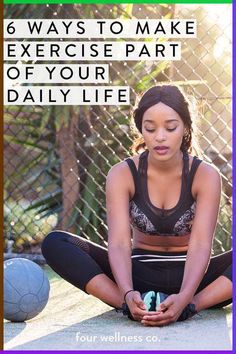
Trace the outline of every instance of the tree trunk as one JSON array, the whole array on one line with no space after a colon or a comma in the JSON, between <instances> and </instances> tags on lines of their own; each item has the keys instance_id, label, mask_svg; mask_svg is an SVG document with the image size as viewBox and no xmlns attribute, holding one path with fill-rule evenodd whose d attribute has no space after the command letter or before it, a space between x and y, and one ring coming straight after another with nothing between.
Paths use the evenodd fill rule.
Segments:
<instances>
[{"instance_id":1,"label":"tree trunk","mask_svg":"<svg viewBox=\"0 0 236 354\"><path fill-rule=\"evenodd\" d=\"M71 107L70 114L70 120L67 125L63 122L57 134L58 151L61 163L62 196L62 206L63 208L61 214L60 214L59 227L70 232L74 232L76 226L68 224L79 195L79 171L78 167L75 147L75 143L77 127L78 118L74 111Z\"/></svg>"}]
</instances>

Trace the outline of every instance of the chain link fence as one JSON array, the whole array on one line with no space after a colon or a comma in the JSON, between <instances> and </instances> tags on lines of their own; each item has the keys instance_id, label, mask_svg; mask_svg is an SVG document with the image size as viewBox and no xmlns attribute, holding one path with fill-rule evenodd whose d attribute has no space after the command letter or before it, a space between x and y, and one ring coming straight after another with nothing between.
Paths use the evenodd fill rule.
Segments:
<instances>
[{"instance_id":1,"label":"chain link fence","mask_svg":"<svg viewBox=\"0 0 236 354\"><path fill-rule=\"evenodd\" d=\"M131 109L135 102L136 95L159 83L171 83L180 85L189 96L193 104L195 127L200 153L205 161L212 163L218 168L222 177L222 193L221 206L213 249L215 255L231 248L232 182L231 78L231 35L232 31L231 14L231 5L226 4L216 5L178 5L150 4L83 5L5 5L5 18L46 18L50 19L95 18L128 18L147 19L176 18L197 20L197 39L181 39L182 55L181 61L172 61L108 62L109 68L110 85L130 85L131 107L121 106L6 106L4 122L5 130L5 211L4 215L6 250L12 247L15 252L40 253L40 243L47 233L54 228L62 228L78 234L102 245L107 245L107 234L105 196L105 181L107 173L112 166L131 154L130 148L133 142L133 135L131 125Z\"/></svg>"}]
</instances>

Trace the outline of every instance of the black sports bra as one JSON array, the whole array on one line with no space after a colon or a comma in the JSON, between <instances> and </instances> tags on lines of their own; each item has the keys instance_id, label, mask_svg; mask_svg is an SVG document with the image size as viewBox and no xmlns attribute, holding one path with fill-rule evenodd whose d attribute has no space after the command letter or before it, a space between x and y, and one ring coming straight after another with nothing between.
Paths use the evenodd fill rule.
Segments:
<instances>
[{"instance_id":1,"label":"black sports bra","mask_svg":"<svg viewBox=\"0 0 236 354\"><path fill-rule=\"evenodd\" d=\"M141 232L153 235L179 236L189 234L191 231L191 222L195 215L196 203L192 195L191 190L194 176L199 165L202 161L195 156L194 156L190 172L189 170L189 155L186 153L183 154L183 163L181 191L179 200L175 207L168 209L162 209L155 206L151 203L148 193L147 183L148 149L140 155L138 171L134 162L130 157L125 160L127 162L133 176L135 187L135 193L129 204L130 221L133 226L141 231Z\"/></svg>"}]
</instances>

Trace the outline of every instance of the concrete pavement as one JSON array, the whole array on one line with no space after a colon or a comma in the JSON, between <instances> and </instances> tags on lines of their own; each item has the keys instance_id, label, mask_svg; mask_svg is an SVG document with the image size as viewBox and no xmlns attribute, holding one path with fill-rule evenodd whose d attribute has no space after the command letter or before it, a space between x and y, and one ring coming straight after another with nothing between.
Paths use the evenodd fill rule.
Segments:
<instances>
[{"instance_id":1,"label":"concrete pavement","mask_svg":"<svg viewBox=\"0 0 236 354\"><path fill-rule=\"evenodd\" d=\"M5 320L5 350L87 350L158 350L232 350L232 307L230 306L224 309L204 311L192 318L184 322L175 323L169 326L160 328L154 327L144 327L139 323L131 321L120 313L116 313L112 308L93 297L84 293L63 280L53 272L47 265L45 269L50 280L51 288L49 302L43 311L36 317L24 323L12 323Z\"/></svg>"}]
</instances>

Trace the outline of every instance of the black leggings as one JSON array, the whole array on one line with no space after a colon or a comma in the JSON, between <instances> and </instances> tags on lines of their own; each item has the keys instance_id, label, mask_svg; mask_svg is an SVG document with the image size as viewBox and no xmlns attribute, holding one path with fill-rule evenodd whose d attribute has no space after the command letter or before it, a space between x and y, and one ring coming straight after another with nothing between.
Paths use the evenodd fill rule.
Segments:
<instances>
[{"instance_id":1,"label":"black leggings","mask_svg":"<svg viewBox=\"0 0 236 354\"><path fill-rule=\"evenodd\" d=\"M62 231L52 231L44 240L42 246L42 252L49 266L64 279L80 289L86 292L85 288L87 283L95 276L99 274L105 274L115 282L108 260L108 253L107 249L76 235ZM183 277L186 256L186 252L173 253L149 251L141 249L133 249L132 254L132 276L134 289L141 293L152 290L159 291L169 294L179 293ZM223 275L232 281L232 250L222 254L211 257L208 268L196 292L200 291L220 276ZM233 302L229 299L212 307L217 308L225 306Z\"/></svg>"}]
</instances>

